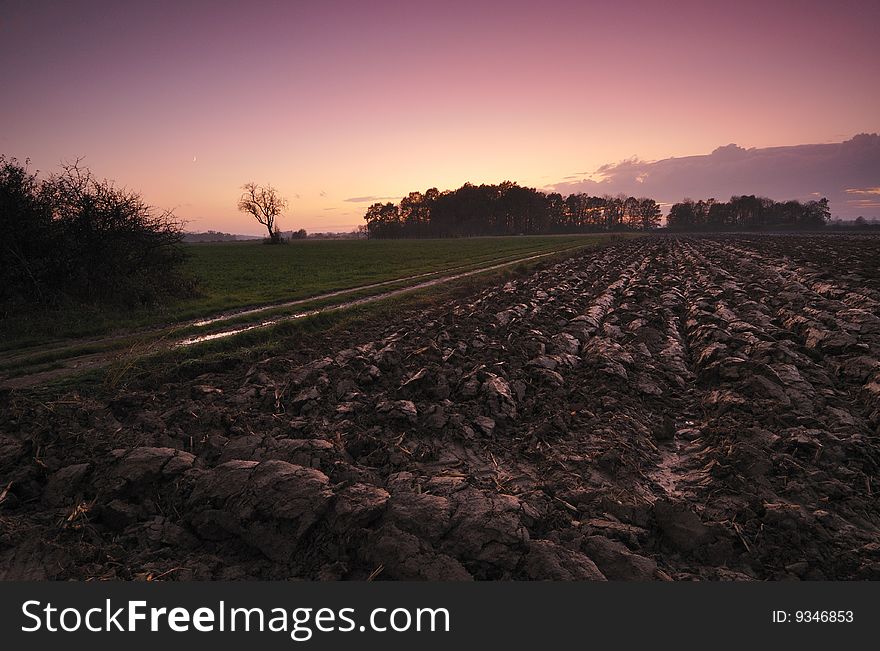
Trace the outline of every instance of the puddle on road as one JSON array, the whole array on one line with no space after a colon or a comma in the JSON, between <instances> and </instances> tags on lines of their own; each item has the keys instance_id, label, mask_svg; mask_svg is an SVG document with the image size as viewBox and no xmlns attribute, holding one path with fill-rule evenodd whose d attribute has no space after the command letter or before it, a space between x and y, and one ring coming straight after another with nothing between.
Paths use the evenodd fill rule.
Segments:
<instances>
[{"instance_id":1,"label":"puddle on road","mask_svg":"<svg viewBox=\"0 0 880 651\"><path fill-rule=\"evenodd\" d=\"M339 304L292 314L245 326L240 326L207 334L187 338L172 344L173 349L237 335L251 330L273 326L282 323L337 310L346 309L396 296L404 293L427 288L473 275L565 252L566 250L544 253L508 261L452 275L433 279L402 288L365 297ZM260 312L269 309L276 309L321 299L329 298L353 291L349 289L279 305L275 305L201 321L193 324L205 326L235 317ZM360 287L355 289L361 290L400 282L432 274L428 273Z\"/></svg>"},{"instance_id":2,"label":"puddle on road","mask_svg":"<svg viewBox=\"0 0 880 651\"><path fill-rule=\"evenodd\" d=\"M451 272L468 267L473 265L458 265L439 271L432 271L349 288L342 289L315 296L238 311L227 312L216 316L195 321L187 324L192 327L203 327L234 318L264 312L270 310L287 308L306 303L335 297L353 292L367 290L445 273ZM495 259L496 265L470 270L473 271L484 271L541 257L555 253L561 253L572 249L563 249L559 251L553 251L529 257L512 260L504 258L501 262ZM434 280L450 280L460 276L444 277ZM299 315L291 318L301 318ZM275 324L270 321L267 325ZM251 326L243 330L252 329Z\"/></svg>"},{"instance_id":3,"label":"puddle on road","mask_svg":"<svg viewBox=\"0 0 880 651\"><path fill-rule=\"evenodd\" d=\"M260 323L198 336L189 338L176 342L173 347L182 347L232 336L245 332L256 329L272 326L282 322L294 320L318 314L333 309L341 309L352 306L355 302L334 306L321 310L313 310L286 316L276 319L264 321Z\"/></svg>"},{"instance_id":4,"label":"puddle on road","mask_svg":"<svg viewBox=\"0 0 880 651\"><path fill-rule=\"evenodd\" d=\"M475 268L451 275L437 277L415 284L338 304L285 315L251 324L228 324L227 328L195 336L169 341L163 337L161 344L151 349L150 353L180 348L229 337L245 332L336 310L341 310L392 297L411 291L422 289L469 276L550 256L572 252L585 247L585 243L569 247L514 259L508 259L486 266ZM24 387L50 379L56 379L72 372L105 365L118 358L119 349L109 347L106 351L84 355L66 357L60 356L61 367L22 374L12 378L0 376L0 386ZM355 292L394 284L463 268L464 264L441 272L430 272L332 292L304 299L253 308L242 312L228 313L181 325L187 327L222 326L222 322L238 317L317 301ZM110 342L121 337L96 338L93 343ZM138 335L150 335L149 331Z\"/></svg>"},{"instance_id":5,"label":"puddle on road","mask_svg":"<svg viewBox=\"0 0 880 651\"><path fill-rule=\"evenodd\" d=\"M422 277L436 274L436 271L402 278L339 290L319 295L282 303L273 304L250 309L222 314L214 317L199 320L188 324L193 327L203 327L235 318L277 309L283 309L310 302L332 298L342 295L408 281ZM245 330L263 326L263 324L243 328ZM267 321L265 325L272 325L274 321Z\"/></svg>"}]
</instances>

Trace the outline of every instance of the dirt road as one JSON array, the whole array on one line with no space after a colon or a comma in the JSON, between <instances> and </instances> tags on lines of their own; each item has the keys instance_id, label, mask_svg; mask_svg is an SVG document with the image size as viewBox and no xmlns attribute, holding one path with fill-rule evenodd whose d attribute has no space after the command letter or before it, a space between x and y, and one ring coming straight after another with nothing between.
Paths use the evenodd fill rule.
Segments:
<instances>
[{"instance_id":1,"label":"dirt road","mask_svg":"<svg viewBox=\"0 0 880 651\"><path fill-rule=\"evenodd\" d=\"M182 347L189 347L203 342L232 337L238 334L325 313L348 309L455 281L475 275L563 254L589 245L579 244L548 252L490 260L474 265L466 265L338 290L306 298L236 310L174 325L109 336L56 341L0 353L0 388L12 389L30 387L98 368L120 361ZM9 367L13 372L3 372L1 367Z\"/></svg>"}]
</instances>

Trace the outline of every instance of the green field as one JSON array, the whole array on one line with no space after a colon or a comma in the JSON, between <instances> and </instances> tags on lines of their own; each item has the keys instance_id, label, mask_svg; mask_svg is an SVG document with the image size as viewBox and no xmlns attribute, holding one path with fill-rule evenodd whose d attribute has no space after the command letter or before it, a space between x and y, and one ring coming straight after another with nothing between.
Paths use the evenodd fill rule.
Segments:
<instances>
[{"instance_id":1,"label":"green field","mask_svg":"<svg viewBox=\"0 0 880 651\"><path fill-rule=\"evenodd\" d=\"M188 265L202 283L203 297L180 303L174 311L185 318L234 308L303 298L337 290L466 265L475 265L499 258L527 256L531 253L557 250L596 239L582 236L548 237L544 236L427 240L321 240L294 242L281 246L269 246L258 243L227 243L190 245L191 256Z\"/></svg>"},{"instance_id":2,"label":"green field","mask_svg":"<svg viewBox=\"0 0 880 651\"><path fill-rule=\"evenodd\" d=\"M589 245L608 237L603 235L570 235L566 236L534 236L425 240L318 240L294 242L281 246L270 246L257 242L187 244L187 269L199 282L198 296L176 301L159 309L124 310L92 306L75 306L52 314L26 315L9 324L2 350L8 350L56 339L106 335L140 329L161 327L246 308L318 296L326 293L423 274L441 274L537 254Z\"/></svg>"}]
</instances>

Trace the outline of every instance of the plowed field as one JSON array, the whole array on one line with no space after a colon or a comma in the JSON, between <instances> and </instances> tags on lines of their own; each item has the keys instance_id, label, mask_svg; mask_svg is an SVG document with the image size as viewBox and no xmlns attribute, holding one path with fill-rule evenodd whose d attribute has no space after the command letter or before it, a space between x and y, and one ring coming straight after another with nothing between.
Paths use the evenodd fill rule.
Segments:
<instances>
[{"instance_id":1,"label":"plowed field","mask_svg":"<svg viewBox=\"0 0 880 651\"><path fill-rule=\"evenodd\" d=\"M0 395L0 576L11 578L326 579L880 579L880 431L880 237L743 235L645 238L586 252L515 281L422 314L409 313L304 355L303 350L156 389L130 389L105 398L71 395L48 404L23 391Z\"/></svg>"}]
</instances>

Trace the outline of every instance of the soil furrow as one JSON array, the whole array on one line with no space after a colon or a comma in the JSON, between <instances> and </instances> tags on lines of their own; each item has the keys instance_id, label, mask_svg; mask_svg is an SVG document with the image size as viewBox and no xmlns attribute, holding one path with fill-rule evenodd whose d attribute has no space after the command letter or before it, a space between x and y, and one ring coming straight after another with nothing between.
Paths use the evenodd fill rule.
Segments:
<instances>
[{"instance_id":1,"label":"soil furrow","mask_svg":"<svg viewBox=\"0 0 880 651\"><path fill-rule=\"evenodd\" d=\"M330 579L713 579L880 579L880 507L876 499L880 386L876 365L880 335L871 306L874 274L868 241L847 238L750 236L651 237L586 252L528 275L423 313L409 313L250 364L208 369L191 380L84 395L74 391L50 400L23 390L0 392L0 575L5 578ZM837 283L817 254L852 265Z\"/></svg>"}]
</instances>

